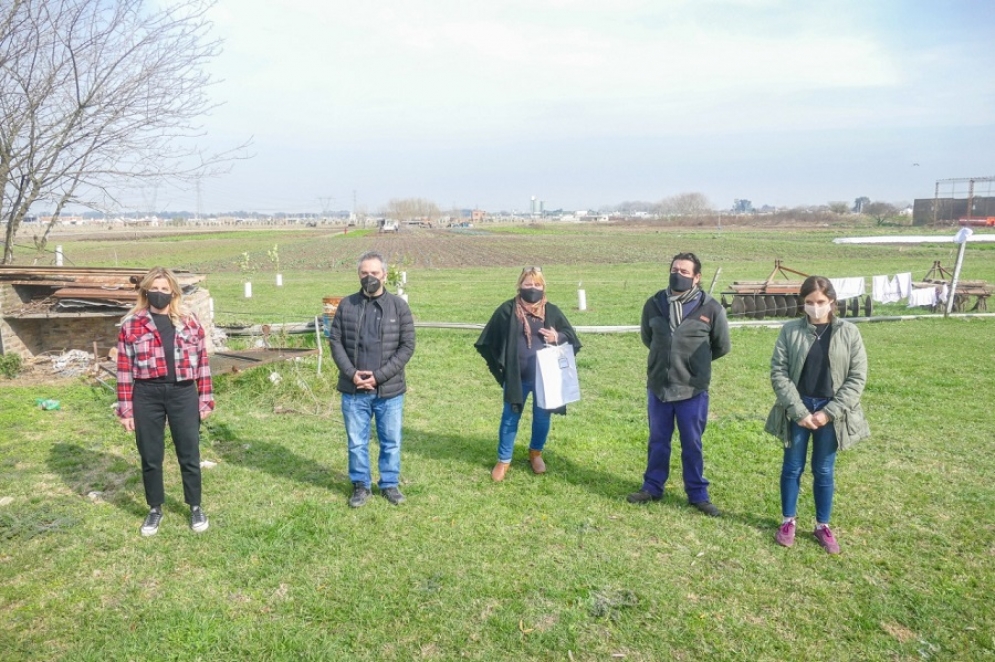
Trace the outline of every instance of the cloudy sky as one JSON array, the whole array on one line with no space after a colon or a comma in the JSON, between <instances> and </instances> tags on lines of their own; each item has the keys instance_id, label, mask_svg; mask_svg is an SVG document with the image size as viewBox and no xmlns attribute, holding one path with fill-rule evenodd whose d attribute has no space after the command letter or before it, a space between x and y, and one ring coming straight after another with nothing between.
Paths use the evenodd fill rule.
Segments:
<instances>
[{"instance_id":1,"label":"cloudy sky","mask_svg":"<svg viewBox=\"0 0 995 662\"><path fill-rule=\"evenodd\" d=\"M937 178L995 175L995 6L989 1L854 0L807 2L792 0L385 0L220 0L210 16L226 48L210 69L219 80L212 96L225 104L206 120L212 141L224 146L252 137L254 158L237 164L227 177L202 182L202 210L319 211L328 197L332 208L377 211L391 198L423 196L443 207L480 207L491 211L527 209L533 194L551 209L597 208L629 200L655 201L684 191L703 191L716 208L729 208L736 197L773 205L815 204L864 196L895 202L931 196ZM159 192L161 208L196 209L194 191Z\"/></svg>"}]
</instances>

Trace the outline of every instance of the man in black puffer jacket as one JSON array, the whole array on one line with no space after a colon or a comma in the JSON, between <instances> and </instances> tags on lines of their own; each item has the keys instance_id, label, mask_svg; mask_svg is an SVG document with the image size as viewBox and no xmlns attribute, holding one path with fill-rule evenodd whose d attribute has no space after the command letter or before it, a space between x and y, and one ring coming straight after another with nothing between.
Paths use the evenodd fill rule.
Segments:
<instances>
[{"instance_id":1,"label":"man in black puffer jacket","mask_svg":"<svg viewBox=\"0 0 995 662\"><path fill-rule=\"evenodd\" d=\"M380 449L378 486L382 494L391 504L398 505L405 499L398 487L401 467L401 438L403 403L406 386L404 369L415 350L415 333L412 315L405 300L384 290L388 267L382 254L371 250L360 257L358 270L362 290L340 301L330 328L331 354L340 372L337 387L341 394L341 406L348 441L349 475L354 489L348 505L355 508L365 505L371 493L372 483L369 456L371 422L375 416Z\"/></svg>"}]
</instances>

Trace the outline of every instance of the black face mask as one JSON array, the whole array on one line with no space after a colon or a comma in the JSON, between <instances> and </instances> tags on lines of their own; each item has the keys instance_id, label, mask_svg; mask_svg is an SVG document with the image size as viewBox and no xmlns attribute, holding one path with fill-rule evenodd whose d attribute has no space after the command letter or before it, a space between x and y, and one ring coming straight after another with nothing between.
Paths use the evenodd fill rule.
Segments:
<instances>
[{"instance_id":1,"label":"black face mask","mask_svg":"<svg viewBox=\"0 0 995 662\"><path fill-rule=\"evenodd\" d=\"M156 292L147 292L146 295L150 305L154 308L159 310L166 309L169 305L172 299L172 295L168 293Z\"/></svg>"},{"instance_id":2,"label":"black face mask","mask_svg":"<svg viewBox=\"0 0 995 662\"><path fill-rule=\"evenodd\" d=\"M544 292L543 290L535 288L522 288L520 291L520 295L523 301L532 304L538 303L543 298Z\"/></svg>"},{"instance_id":3,"label":"black face mask","mask_svg":"<svg viewBox=\"0 0 995 662\"><path fill-rule=\"evenodd\" d=\"M672 272L669 279L669 285L672 292L685 292L691 289L694 285L693 277L688 277L680 273Z\"/></svg>"},{"instance_id":4,"label":"black face mask","mask_svg":"<svg viewBox=\"0 0 995 662\"><path fill-rule=\"evenodd\" d=\"M373 275L369 275L362 278L360 282L363 290L366 294L371 295L375 294L381 287L381 281Z\"/></svg>"}]
</instances>

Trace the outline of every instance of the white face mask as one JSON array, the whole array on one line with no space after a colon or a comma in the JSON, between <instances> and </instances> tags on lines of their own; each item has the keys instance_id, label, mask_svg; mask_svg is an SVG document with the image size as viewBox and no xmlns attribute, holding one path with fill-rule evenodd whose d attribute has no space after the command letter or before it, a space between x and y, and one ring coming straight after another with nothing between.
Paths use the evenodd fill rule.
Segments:
<instances>
[{"instance_id":1,"label":"white face mask","mask_svg":"<svg viewBox=\"0 0 995 662\"><path fill-rule=\"evenodd\" d=\"M812 319L823 319L829 315L832 305L830 302L823 305L809 304L807 303L803 305L805 313Z\"/></svg>"}]
</instances>

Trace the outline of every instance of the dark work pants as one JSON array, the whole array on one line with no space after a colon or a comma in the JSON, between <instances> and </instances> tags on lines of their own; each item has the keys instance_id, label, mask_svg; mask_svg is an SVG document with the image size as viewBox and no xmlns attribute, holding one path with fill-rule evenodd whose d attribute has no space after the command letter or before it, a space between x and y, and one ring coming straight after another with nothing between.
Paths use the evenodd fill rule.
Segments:
<instances>
[{"instance_id":1,"label":"dark work pants","mask_svg":"<svg viewBox=\"0 0 995 662\"><path fill-rule=\"evenodd\" d=\"M647 469L644 475L643 490L655 496L661 496L670 472L671 442L675 424L679 433L684 486L690 503L709 501L708 483L703 474L702 436L706 426L708 411L708 392L703 392L686 400L663 402L652 392L648 391L649 440Z\"/></svg>"},{"instance_id":2,"label":"dark work pants","mask_svg":"<svg viewBox=\"0 0 995 662\"><path fill-rule=\"evenodd\" d=\"M141 458L143 483L147 502L151 508L164 503L163 469L165 426L168 421L181 473L186 503L192 506L201 506L201 477L199 443L199 395L194 381L171 383L135 380L133 396L135 429L138 450Z\"/></svg>"}]
</instances>

